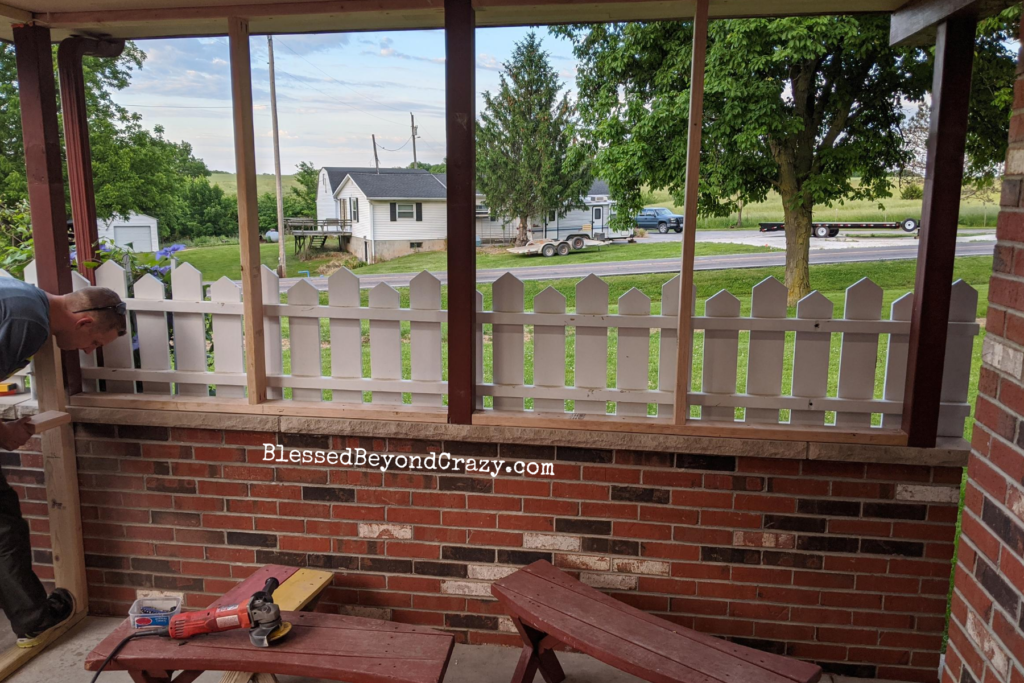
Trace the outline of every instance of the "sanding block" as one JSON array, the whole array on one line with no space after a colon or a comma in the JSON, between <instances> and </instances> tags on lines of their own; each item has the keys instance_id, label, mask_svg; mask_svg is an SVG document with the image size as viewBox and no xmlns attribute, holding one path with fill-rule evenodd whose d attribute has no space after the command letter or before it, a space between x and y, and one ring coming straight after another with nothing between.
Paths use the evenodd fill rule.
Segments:
<instances>
[{"instance_id":1,"label":"sanding block","mask_svg":"<svg viewBox=\"0 0 1024 683\"><path fill-rule=\"evenodd\" d=\"M30 430L33 434L39 434L48 430L71 422L71 415L65 412L57 411L46 411L38 414L31 417L28 422Z\"/></svg>"}]
</instances>

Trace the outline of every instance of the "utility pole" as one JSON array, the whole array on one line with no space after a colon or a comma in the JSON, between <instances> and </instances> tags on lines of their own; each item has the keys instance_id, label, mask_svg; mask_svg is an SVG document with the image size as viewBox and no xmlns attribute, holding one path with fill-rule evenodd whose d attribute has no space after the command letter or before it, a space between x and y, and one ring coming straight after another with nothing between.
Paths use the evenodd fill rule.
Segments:
<instances>
[{"instance_id":1,"label":"utility pole","mask_svg":"<svg viewBox=\"0 0 1024 683\"><path fill-rule=\"evenodd\" d=\"M375 134L370 135L372 138L375 166L377 174L379 174L379 163L377 151L377 146L375 140Z\"/></svg>"},{"instance_id":2,"label":"utility pole","mask_svg":"<svg viewBox=\"0 0 1024 683\"><path fill-rule=\"evenodd\" d=\"M414 164L413 168L418 169L416 146L417 128L415 124L414 115L410 112L411 124L411 130L412 148L414 160Z\"/></svg>"},{"instance_id":3,"label":"utility pole","mask_svg":"<svg viewBox=\"0 0 1024 683\"><path fill-rule=\"evenodd\" d=\"M287 277L284 225L283 191L282 182L278 122L276 96L274 56L272 36L267 35L269 60L270 92L272 115L273 138L276 184L279 256L279 277Z\"/></svg>"}]
</instances>

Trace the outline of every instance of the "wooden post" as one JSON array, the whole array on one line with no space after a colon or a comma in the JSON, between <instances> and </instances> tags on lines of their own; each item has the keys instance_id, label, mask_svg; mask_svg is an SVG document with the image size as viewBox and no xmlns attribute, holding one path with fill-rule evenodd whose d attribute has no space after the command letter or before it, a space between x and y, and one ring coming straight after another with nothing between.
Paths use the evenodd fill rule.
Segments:
<instances>
[{"instance_id":1,"label":"wooden post","mask_svg":"<svg viewBox=\"0 0 1024 683\"><path fill-rule=\"evenodd\" d=\"M694 21L691 68L691 74L684 209L684 230L682 243L681 288L679 304L677 358L674 403L674 421L677 426L685 424L689 414L688 393L691 381L692 339L693 274L701 141L708 23L708 0L697 0Z\"/></svg>"},{"instance_id":2,"label":"wooden post","mask_svg":"<svg viewBox=\"0 0 1024 683\"><path fill-rule=\"evenodd\" d=\"M263 322L264 318L261 282L253 116L248 20L236 17L228 18L229 46L232 88L241 269L243 294L245 347L248 403L253 405L266 401L266 371Z\"/></svg>"},{"instance_id":3,"label":"wooden post","mask_svg":"<svg viewBox=\"0 0 1024 683\"><path fill-rule=\"evenodd\" d=\"M39 287L52 294L68 293L72 289L57 111L57 96L54 78L49 30L38 26L15 26L14 31L27 179ZM86 615L88 603L74 437L71 425L66 423L41 435L55 585L68 589L77 600L76 622ZM66 398L63 384L61 355L52 336L34 358L39 411L65 411ZM17 652L13 650L0 658L0 676L5 676L43 648L39 647Z\"/></svg>"},{"instance_id":4,"label":"wooden post","mask_svg":"<svg viewBox=\"0 0 1024 683\"><path fill-rule=\"evenodd\" d=\"M448 289L448 365L448 414L450 423L467 424L471 422L475 399L475 306L476 284L475 213L475 14L470 0L445 0L446 76L447 192L448 249L447 255Z\"/></svg>"},{"instance_id":5,"label":"wooden post","mask_svg":"<svg viewBox=\"0 0 1024 683\"><path fill-rule=\"evenodd\" d=\"M908 446L932 448L936 442L948 324L968 117L968 107L977 19L972 16L950 18L939 25L937 31L930 126L919 250L909 344L902 428L908 435Z\"/></svg>"}]
</instances>

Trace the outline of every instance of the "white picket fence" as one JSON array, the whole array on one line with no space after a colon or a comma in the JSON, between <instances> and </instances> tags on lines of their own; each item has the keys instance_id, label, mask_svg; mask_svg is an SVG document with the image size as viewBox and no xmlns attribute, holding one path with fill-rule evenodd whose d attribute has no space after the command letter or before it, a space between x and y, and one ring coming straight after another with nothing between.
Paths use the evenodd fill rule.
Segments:
<instances>
[{"instance_id":1,"label":"white picket fence","mask_svg":"<svg viewBox=\"0 0 1024 683\"><path fill-rule=\"evenodd\" d=\"M866 278L847 289L843 319L833 319L833 303L816 291L800 301L794 318L787 317L785 285L770 277L753 288L750 316L740 316L740 300L724 289L706 301L705 315L693 317L693 328L704 333L692 367L701 387L688 395L701 421L823 425L829 413L838 427L870 427L875 414L884 427L900 425L913 294L907 294L892 303L889 319L882 320L883 291ZM492 285L492 311L483 311L483 296L477 292L478 326L476 340L478 409L491 396L494 411L560 414L608 414L640 418L672 416L677 344L678 275L662 287L661 313L653 316L650 298L634 288L617 299L617 313L610 313L608 284L592 274L576 284L574 311L568 311L565 296L550 286L536 295L527 311L523 282L508 272ZM441 283L426 271L414 278L409 289L409 308L400 308L400 292L382 283L369 291L368 306L361 306L358 277L343 268L328 279L327 305L320 305L320 293L305 279L290 287L282 304L277 274L263 266L264 332L269 398L322 402L327 394L334 403L442 407L445 393L443 327L448 315L441 307ZM170 300L162 283L148 274L136 282L130 300L125 271L112 261L97 269L97 283L121 293L134 313L139 356L136 361L130 334L103 349L104 367L97 367L93 356L82 356L86 391L161 395L243 397L246 385L240 286L225 278L204 287L199 271L186 263L173 270ZM941 401L940 436L959 436L970 410L967 402L978 293L959 280L954 284ZM874 395L879 359L885 371L881 398ZM742 362L745 366L746 387L736 387ZM838 379L830 396L829 378L838 368ZM532 382L526 384L532 350ZM75 273L75 288L87 282ZM791 369L786 365L787 348L791 349Z\"/></svg>"}]
</instances>

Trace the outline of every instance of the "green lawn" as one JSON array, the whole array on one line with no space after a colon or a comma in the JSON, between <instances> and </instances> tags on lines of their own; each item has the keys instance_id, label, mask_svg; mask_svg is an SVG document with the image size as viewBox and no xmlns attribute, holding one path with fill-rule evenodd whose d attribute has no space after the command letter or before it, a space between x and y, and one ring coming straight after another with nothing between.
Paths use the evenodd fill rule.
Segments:
<instances>
[{"instance_id":1,"label":"green lawn","mask_svg":"<svg viewBox=\"0 0 1024 683\"><path fill-rule=\"evenodd\" d=\"M213 172L209 178L211 184L219 186L223 189L225 193L231 196L235 196L237 192L237 184L235 173ZM260 195L265 192L276 192L276 183L274 174L257 174L257 191ZM292 186L298 186L293 175L282 175L282 187L286 194Z\"/></svg>"},{"instance_id":2,"label":"green lawn","mask_svg":"<svg viewBox=\"0 0 1024 683\"><path fill-rule=\"evenodd\" d=\"M478 250L477 268L515 268L529 266L625 261L680 257L681 242L665 242L649 244L630 244L620 243L571 253L567 256L550 258L513 255L503 251L496 253L484 250ZM212 281L224 276L234 279L240 278L239 249L238 244L188 249L178 253L178 260L188 262L201 271L205 280ZM402 273L415 273L423 270L440 271L447 270L447 252L420 252L381 263L358 268L357 274ZM293 256L290 236L286 244L288 276L299 277L301 271L309 271L310 275L316 276L320 267L343 255L336 252L319 252L310 260L300 261ZM767 247L731 244L697 244L696 252L697 256L762 252L775 251ZM269 243L260 245L261 262L275 269L278 262L278 245Z\"/></svg>"},{"instance_id":3,"label":"green lawn","mask_svg":"<svg viewBox=\"0 0 1024 683\"><path fill-rule=\"evenodd\" d=\"M814 219L818 221L850 222L855 221L897 221L909 218L921 219L922 200L902 200L896 188L894 197L881 200L848 201L841 205L832 207L821 206L815 208ZM781 197L773 191L769 193L765 202L748 204L743 208L743 228L756 228L759 222L781 222L784 216ZM996 204L990 203L986 205L976 198L961 202L960 217L960 226L979 227L994 227L998 208ZM738 214L734 213L728 217L698 217L698 229L720 229L735 226ZM651 192L646 205L667 207L682 215L682 209L667 191Z\"/></svg>"}]
</instances>

